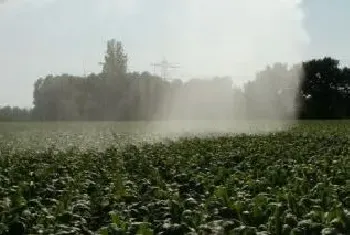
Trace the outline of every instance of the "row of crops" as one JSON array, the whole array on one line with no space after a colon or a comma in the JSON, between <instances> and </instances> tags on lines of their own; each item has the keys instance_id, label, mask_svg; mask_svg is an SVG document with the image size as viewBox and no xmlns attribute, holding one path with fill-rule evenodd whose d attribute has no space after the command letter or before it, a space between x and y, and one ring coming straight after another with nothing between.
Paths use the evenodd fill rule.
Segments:
<instances>
[{"instance_id":1,"label":"row of crops","mask_svg":"<svg viewBox=\"0 0 350 235\"><path fill-rule=\"evenodd\" d=\"M66 151L58 151L53 148L42 151L27 150L16 151L7 145L1 145L0 166L0 234L262 234L350 234L350 149L348 132L350 128L348 123L313 124L307 123L286 132L264 135L247 135L181 139L173 142L133 145L126 147L112 147L104 151L83 151L73 148Z\"/></svg>"}]
</instances>

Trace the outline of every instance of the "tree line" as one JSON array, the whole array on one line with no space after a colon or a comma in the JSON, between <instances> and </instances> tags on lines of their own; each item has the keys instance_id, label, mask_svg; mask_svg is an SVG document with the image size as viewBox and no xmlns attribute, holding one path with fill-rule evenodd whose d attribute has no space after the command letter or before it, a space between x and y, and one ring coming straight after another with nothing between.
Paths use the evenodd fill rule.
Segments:
<instances>
[{"instance_id":1,"label":"tree line","mask_svg":"<svg viewBox=\"0 0 350 235\"><path fill-rule=\"evenodd\" d=\"M192 79L188 81L177 80L167 81L148 72L128 72L128 58L121 43L113 39L108 41L102 70L99 74L92 73L87 76L82 77L65 74L58 76L48 75L35 81L33 95L33 108L29 110L8 106L0 107L0 121L123 121L184 119L226 119L293 118L297 109L296 117L300 119L341 119L350 117L350 99L349 95L350 79L350 69L346 67L341 67L339 60L328 57L306 61L291 66L281 63L276 63L256 73L255 79L246 83L243 89L233 87L231 78L218 77L211 80L201 79Z\"/></svg>"}]
</instances>

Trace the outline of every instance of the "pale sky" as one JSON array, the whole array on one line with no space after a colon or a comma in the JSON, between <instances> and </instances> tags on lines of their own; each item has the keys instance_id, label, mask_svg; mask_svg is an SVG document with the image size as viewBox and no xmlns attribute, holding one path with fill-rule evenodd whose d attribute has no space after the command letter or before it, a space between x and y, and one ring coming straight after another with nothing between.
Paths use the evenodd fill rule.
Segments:
<instances>
[{"instance_id":1,"label":"pale sky","mask_svg":"<svg viewBox=\"0 0 350 235\"><path fill-rule=\"evenodd\" d=\"M272 62L294 62L314 57L332 56L346 63L350 63L350 32L348 28L350 17L348 13L350 6L350 0L173 0L6 0L0 0L0 105L18 105L22 107L32 105L33 82L38 78L45 76L49 73L56 74L67 73L80 75L86 72L99 72L100 68L98 62L102 62L107 40L113 38L121 40L129 56L130 70L145 71L152 71L150 63L159 61L165 56L169 61L179 63L181 67L173 76L190 77L232 76L237 84L253 77L255 71Z\"/></svg>"}]
</instances>

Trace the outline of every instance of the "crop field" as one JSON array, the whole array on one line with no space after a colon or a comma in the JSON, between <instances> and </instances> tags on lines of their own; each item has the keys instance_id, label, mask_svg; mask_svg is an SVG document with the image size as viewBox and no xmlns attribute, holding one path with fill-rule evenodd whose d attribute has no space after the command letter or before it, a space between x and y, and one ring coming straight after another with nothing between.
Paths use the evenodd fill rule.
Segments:
<instances>
[{"instance_id":1,"label":"crop field","mask_svg":"<svg viewBox=\"0 0 350 235\"><path fill-rule=\"evenodd\" d=\"M276 234L280 235L299 234L350 234L350 121L319 121L298 123L285 131L266 134L219 135L202 137L184 137L160 142L157 136L148 135L135 128L131 131L127 124L114 124L113 129L109 123L88 124L20 123L0 124L0 234L246 234Z\"/></svg>"}]
</instances>

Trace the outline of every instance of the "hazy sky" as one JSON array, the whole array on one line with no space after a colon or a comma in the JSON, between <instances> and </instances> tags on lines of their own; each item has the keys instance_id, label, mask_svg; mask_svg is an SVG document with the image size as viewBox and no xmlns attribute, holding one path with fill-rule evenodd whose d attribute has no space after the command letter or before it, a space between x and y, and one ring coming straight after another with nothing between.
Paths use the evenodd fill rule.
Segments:
<instances>
[{"instance_id":1,"label":"hazy sky","mask_svg":"<svg viewBox=\"0 0 350 235\"><path fill-rule=\"evenodd\" d=\"M237 84L252 77L255 71L269 63L277 61L294 62L313 57L332 56L341 59L345 64L350 62L350 34L349 27L350 17L347 13L350 8L350 0L173 0L10 0L0 0L0 105L10 104L29 107L32 103L33 82L39 77L49 73L58 74L66 72L80 75L86 72L98 72L100 68L97 62L102 61L107 39L114 38L122 41L129 56L130 70L152 70L149 63L159 61L164 56L171 61L180 63L181 69L173 76L233 76Z\"/></svg>"}]
</instances>

